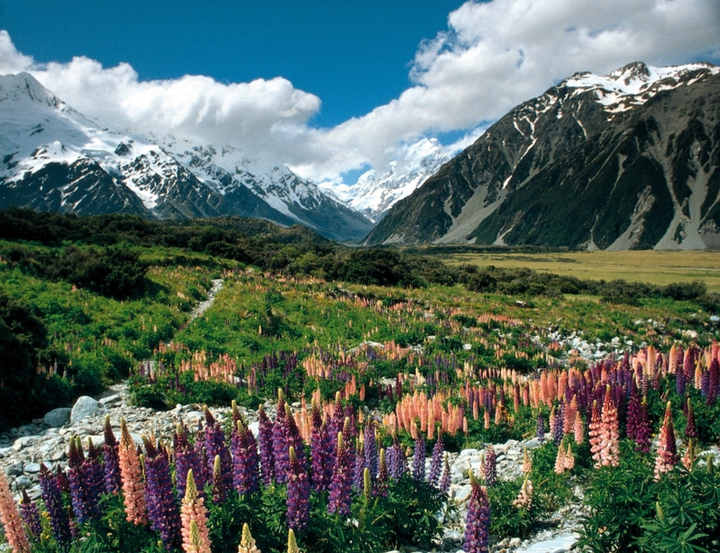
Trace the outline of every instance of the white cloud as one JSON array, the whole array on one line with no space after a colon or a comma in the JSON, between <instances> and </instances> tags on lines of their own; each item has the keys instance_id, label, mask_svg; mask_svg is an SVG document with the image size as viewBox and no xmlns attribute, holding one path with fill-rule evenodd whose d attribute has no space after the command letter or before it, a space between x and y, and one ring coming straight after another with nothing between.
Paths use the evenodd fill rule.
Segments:
<instances>
[{"instance_id":1,"label":"white cloud","mask_svg":"<svg viewBox=\"0 0 720 553\"><path fill-rule=\"evenodd\" d=\"M208 77L189 76L167 81L141 81L132 67L124 63L110 69L82 56L64 64L54 63L40 66L16 50L6 32L0 30L0 74L28 69L53 92L85 114L109 125L159 133L167 132L214 142L235 144L252 155L287 164L305 176L318 180L337 181L341 173L369 164L381 172L402 145L428 134L477 128L483 122L495 120L517 104L539 94L562 79L580 70L604 74L633 61L644 61L654 66L702 60L720 62L720 3L715 0L494 0L482 3L468 2L448 16L448 29L420 45L409 72L413 84L396 99L364 115L328 129L312 128L307 122L320 108L320 99L296 88L283 78L225 85Z\"/></svg>"}]
</instances>

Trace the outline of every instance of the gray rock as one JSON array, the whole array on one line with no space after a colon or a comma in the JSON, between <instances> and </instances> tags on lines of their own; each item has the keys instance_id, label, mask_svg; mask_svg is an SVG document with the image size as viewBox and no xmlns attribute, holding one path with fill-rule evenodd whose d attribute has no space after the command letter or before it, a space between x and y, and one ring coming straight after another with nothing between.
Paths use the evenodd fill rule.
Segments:
<instances>
[{"instance_id":1,"label":"gray rock","mask_svg":"<svg viewBox=\"0 0 720 553\"><path fill-rule=\"evenodd\" d=\"M30 488L33 484L33 483L28 476L23 475L16 478L13 484L13 488L18 491L24 489Z\"/></svg>"},{"instance_id":2,"label":"gray rock","mask_svg":"<svg viewBox=\"0 0 720 553\"><path fill-rule=\"evenodd\" d=\"M107 406L114 404L120 403L121 399L119 394L115 394L110 396L102 398L99 401L100 404Z\"/></svg>"},{"instance_id":3,"label":"gray rock","mask_svg":"<svg viewBox=\"0 0 720 553\"><path fill-rule=\"evenodd\" d=\"M50 427L60 427L67 423L70 419L72 408L58 408L50 411L44 416L43 421L43 425Z\"/></svg>"},{"instance_id":4,"label":"gray rock","mask_svg":"<svg viewBox=\"0 0 720 553\"><path fill-rule=\"evenodd\" d=\"M23 466L22 462L16 462L8 467L6 470L6 474L9 476L19 476L23 474Z\"/></svg>"},{"instance_id":5,"label":"gray rock","mask_svg":"<svg viewBox=\"0 0 720 553\"><path fill-rule=\"evenodd\" d=\"M470 495L472 489L471 485L467 484L467 485L458 486L456 490L455 497L456 501L461 502L467 499Z\"/></svg>"},{"instance_id":6,"label":"gray rock","mask_svg":"<svg viewBox=\"0 0 720 553\"><path fill-rule=\"evenodd\" d=\"M39 472L40 470L40 464L38 463L27 463L24 468L24 472L27 474L34 474Z\"/></svg>"},{"instance_id":7,"label":"gray rock","mask_svg":"<svg viewBox=\"0 0 720 553\"><path fill-rule=\"evenodd\" d=\"M35 436L23 436L16 439L12 447L15 451L19 451L26 447L31 445L39 441L41 437Z\"/></svg>"},{"instance_id":8,"label":"gray rock","mask_svg":"<svg viewBox=\"0 0 720 553\"><path fill-rule=\"evenodd\" d=\"M106 412L105 406L100 404L98 401L88 396L81 396L76 402L72 409L71 415L70 419L72 423L76 423L86 418L92 417L102 413Z\"/></svg>"}]
</instances>

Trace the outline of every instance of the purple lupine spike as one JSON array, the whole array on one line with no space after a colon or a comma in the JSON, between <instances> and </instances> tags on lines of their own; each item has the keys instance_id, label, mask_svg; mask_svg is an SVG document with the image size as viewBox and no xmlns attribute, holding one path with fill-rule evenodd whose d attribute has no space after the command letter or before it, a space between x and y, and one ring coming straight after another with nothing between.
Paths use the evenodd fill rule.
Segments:
<instances>
[{"instance_id":1,"label":"purple lupine spike","mask_svg":"<svg viewBox=\"0 0 720 553\"><path fill-rule=\"evenodd\" d=\"M681 397L685 395L686 389L686 380L684 371L682 367L678 367L675 374L676 386L676 390L677 394L681 396Z\"/></svg>"},{"instance_id":2,"label":"purple lupine spike","mask_svg":"<svg viewBox=\"0 0 720 553\"><path fill-rule=\"evenodd\" d=\"M291 412L290 408L286 402L285 407L286 414L285 419L285 434L288 445L294 448L299 458L303 459L305 458L304 449L304 442L294 417Z\"/></svg>"},{"instance_id":3,"label":"purple lupine spike","mask_svg":"<svg viewBox=\"0 0 720 553\"><path fill-rule=\"evenodd\" d=\"M211 474L208 468L208 461L206 447L206 430L203 426L201 421L198 421L198 428L195 440L194 447L197 457L200 461L199 471L196 475L193 469L193 474L197 488L200 493L203 493L206 483L210 481L211 477Z\"/></svg>"},{"instance_id":4,"label":"purple lupine spike","mask_svg":"<svg viewBox=\"0 0 720 553\"><path fill-rule=\"evenodd\" d=\"M42 528L39 511L35 502L32 501L25 490L24 488L22 491L22 500L20 506L20 513L24 523L27 527L31 535L27 536L33 541L40 539Z\"/></svg>"},{"instance_id":5,"label":"purple lupine spike","mask_svg":"<svg viewBox=\"0 0 720 553\"><path fill-rule=\"evenodd\" d=\"M364 482L364 468L365 470L364 459L363 443L358 439L356 442L353 468L353 489L359 493L363 490Z\"/></svg>"},{"instance_id":6,"label":"purple lupine spike","mask_svg":"<svg viewBox=\"0 0 720 553\"><path fill-rule=\"evenodd\" d=\"M180 542L181 532L181 526L179 505L173 490L168 456L164 447L156 448L154 440L143 436L143 440L147 454L144 463L146 480L145 493L148 516L152 529L159 532L161 540L165 546L169 550Z\"/></svg>"},{"instance_id":7,"label":"purple lupine spike","mask_svg":"<svg viewBox=\"0 0 720 553\"><path fill-rule=\"evenodd\" d=\"M544 440L545 432L545 422L542 413L539 413L537 417L536 429L536 435L538 439L542 442Z\"/></svg>"},{"instance_id":8,"label":"purple lupine spike","mask_svg":"<svg viewBox=\"0 0 720 553\"><path fill-rule=\"evenodd\" d=\"M491 487L495 485L497 474L497 465L496 461L497 457L493 445L489 444L486 449L485 464L485 471L484 473L485 483L487 487Z\"/></svg>"},{"instance_id":9,"label":"purple lupine spike","mask_svg":"<svg viewBox=\"0 0 720 553\"><path fill-rule=\"evenodd\" d=\"M565 405L560 403L560 408L556 412L555 416L553 420L553 427L551 431L553 435L555 445L559 446L564 436L564 425Z\"/></svg>"},{"instance_id":10,"label":"purple lupine spike","mask_svg":"<svg viewBox=\"0 0 720 553\"><path fill-rule=\"evenodd\" d=\"M322 421L320 411L316 403L313 400L312 409L312 427L310 444L311 452L311 482L313 491L326 491L329 487L329 482L327 479L327 470L328 458L326 444L326 427Z\"/></svg>"},{"instance_id":11,"label":"purple lupine spike","mask_svg":"<svg viewBox=\"0 0 720 553\"><path fill-rule=\"evenodd\" d=\"M444 468L439 487L442 492L447 494L449 492L451 483L450 468L447 453L444 456Z\"/></svg>"},{"instance_id":12,"label":"purple lupine spike","mask_svg":"<svg viewBox=\"0 0 720 553\"><path fill-rule=\"evenodd\" d=\"M259 459L256 442L252 431L243 424L242 420L237 420L236 427L233 431L232 438L233 482L235 488L239 494L251 493L257 490L259 477L258 472Z\"/></svg>"},{"instance_id":13,"label":"purple lupine spike","mask_svg":"<svg viewBox=\"0 0 720 553\"><path fill-rule=\"evenodd\" d=\"M309 499L310 495L310 485L306 468L304 462L300 460L296 454L294 447L290 446L289 449L290 469L288 475L287 506L287 519L289 528L297 532L304 530L308 525L310 513Z\"/></svg>"},{"instance_id":14,"label":"purple lupine spike","mask_svg":"<svg viewBox=\"0 0 720 553\"><path fill-rule=\"evenodd\" d=\"M388 457L389 457L388 461L390 477L395 480L399 480L408 470L407 460L403 450L397 439L397 435L393 432L393 444L390 448Z\"/></svg>"},{"instance_id":15,"label":"purple lupine spike","mask_svg":"<svg viewBox=\"0 0 720 553\"><path fill-rule=\"evenodd\" d=\"M289 469L289 444L287 439L286 424L286 414L284 397L280 389L276 416L273 426L272 435L272 439L274 463L274 474L275 480L279 483L285 483L287 480L287 473Z\"/></svg>"},{"instance_id":16,"label":"purple lupine spike","mask_svg":"<svg viewBox=\"0 0 720 553\"><path fill-rule=\"evenodd\" d=\"M211 481L214 477L215 456L219 456L223 489L227 491L232 488L233 484L232 469L232 461L230 453L226 444L224 431L222 427L214 418L207 407L205 407L206 426L205 431L205 449L207 457L207 463L208 471Z\"/></svg>"},{"instance_id":17,"label":"purple lupine spike","mask_svg":"<svg viewBox=\"0 0 720 553\"><path fill-rule=\"evenodd\" d=\"M706 403L709 407L714 404L718 396L720 384L720 364L717 358L713 358L711 362L710 366L707 372L708 374L708 382L706 398Z\"/></svg>"},{"instance_id":18,"label":"purple lupine spike","mask_svg":"<svg viewBox=\"0 0 720 553\"><path fill-rule=\"evenodd\" d=\"M346 517L350 515L351 500L351 479L352 475L349 463L348 454L344 444L343 434L340 431L337 438L336 459L330 490L328 504L328 511L331 515L336 513L342 517Z\"/></svg>"},{"instance_id":19,"label":"purple lupine spike","mask_svg":"<svg viewBox=\"0 0 720 553\"><path fill-rule=\"evenodd\" d=\"M375 486L373 488L373 495L380 497L387 497L388 493L388 481L389 477L388 468L385 456L385 450L381 448L379 455L379 464L378 475Z\"/></svg>"},{"instance_id":20,"label":"purple lupine spike","mask_svg":"<svg viewBox=\"0 0 720 553\"><path fill-rule=\"evenodd\" d=\"M480 485L478 481L473 477L471 472L471 483L472 489L468 503L466 518L465 541L464 539L463 550L467 553L488 553L489 547L490 507L486 489Z\"/></svg>"},{"instance_id":21,"label":"purple lupine spike","mask_svg":"<svg viewBox=\"0 0 720 553\"><path fill-rule=\"evenodd\" d=\"M371 478L374 482L377 477L379 469L379 462L375 432L375 427L371 417L365 427L363 450L364 448L364 465L369 469Z\"/></svg>"},{"instance_id":22,"label":"purple lupine spike","mask_svg":"<svg viewBox=\"0 0 720 553\"><path fill-rule=\"evenodd\" d=\"M420 431L418 431L414 446L413 466L412 473L413 478L417 481L425 481L425 471L426 449L424 437Z\"/></svg>"},{"instance_id":23,"label":"purple lupine spike","mask_svg":"<svg viewBox=\"0 0 720 553\"><path fill-rule=\"evenodd\" d=\"M174 441L173 445L175 460L176 483L178 499L184 498L188 472L192 469L193 475L202 473L202 469L201 460L196 449L190 445L187 434L187 429L181 424L177 424L173 439ZM203 490L198 485L198 491L202 496Z\"/></svg>"},{"instance_id":24,"label":"purple lupine spike","mask_svg":"<svg viewBox=\"0 0 720 553\"><path fill-rule=\"evenodd\" d=\"M429 483L437 488L440 477L444 447L442 439L442 432L438 431L436 442L433 448L431 460L430 471L428 478Z\"/></svg>"},{"instance_id":25,"label":"purple lupine spike","mask_svg":"<svg viewBox=\"0 0 720 553\"><path fill-rule=\"evenodd\" d=\"M52 533L58 547L59 551L65 552L69 550L72 539L70 524L70 520L66 509L63 504L62 492L58 480L47 468L43 463L41 467L39 478L43 500L49 516Z\"/></svg>"},{"instance_id":26,"label":"purple lupine spike","mask_svg":"<svg viewBox=\"0 0 720 553\"><path fill-rule=\"evenodd\" d=\"M88 438L88 454L81 468L82 468L87 486L87 490L90 495L99 499L100 495L105 492L104 477L104 472L100 460L99 451L95 447L91 438ZM98 517L101 513L101 509L98 500ZM78 447L80 445L78 438Z\"/></svg>"},{"instance_id":27,"label":"purple lupine spike","mask_svg":"<svg viewBox=\"0 0 720 553\"><path fill-rule=\"evenodd\" d=\"M99 497L96 493L92 493L88 479L90 475L90 471L86 470L84 466L86 461L78 438L71 438L68 455L68 471L67 475L70 489L71 500L73 511L79 522L83 523L89 520L99 518L101 513L98 501Z\"/></svg>"},{"instance_id":28,"label":"purple lupine spike","mask_svg":"<svg viewBox=\"0 0 720 553\"><path fill-rule=\"evenodd\" d=\"M267 416L261 404L258 410L259 426L258 433L261 467L261 473L263 482L266 486L271 484L274 480L274 471L273 436L273 425Z\"/></svg>"},{"instance_id":29,"label":"purple lupine spike","mask_svg":"<svg viewBox=\"0 0 720 553\"><path fill-rule=\"evenodd\" d=\"M109 494L118 494L121 488L121 476L119 462L119 445L113 432L110 423L110 418L106 415L104 427L103 466L105 491Z\"/></svg>"}]
</instances>

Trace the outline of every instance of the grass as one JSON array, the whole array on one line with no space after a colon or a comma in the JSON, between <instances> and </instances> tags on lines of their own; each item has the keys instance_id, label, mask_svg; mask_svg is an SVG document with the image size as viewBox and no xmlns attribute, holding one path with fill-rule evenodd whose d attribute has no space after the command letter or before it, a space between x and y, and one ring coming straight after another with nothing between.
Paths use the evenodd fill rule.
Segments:
<instances>
[{"instance_id":1,"label":"grass","mask_svg":"<svg viewBox=\"0 0 720 553\"><path fill-rule=\"evenodd\" d=\"M672 282L689 282L695 280L705 281L709 292L720 292L720 252L698 251L659 251L645 250L614 252L603 251L587 252L500 253L475 253L437 254L439 258L451 265L470 264L511 268L525 267L538 271L573 276L581 279L602 280L622 279L634 282L645 282L658 285L666 285Z\"/></svg>"}]
</instances>

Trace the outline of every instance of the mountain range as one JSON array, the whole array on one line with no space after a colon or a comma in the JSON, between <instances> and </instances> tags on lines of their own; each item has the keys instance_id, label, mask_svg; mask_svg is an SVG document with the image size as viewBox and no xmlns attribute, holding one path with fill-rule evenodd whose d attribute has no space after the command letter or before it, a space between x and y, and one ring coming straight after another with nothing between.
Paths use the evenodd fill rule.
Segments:
<instances>
[{"instance_id":1,"label":"mountain range","mask_svg":"<svg viewBox=\"0 0 720 553\"><path fill-rule=\"evenodd\" d=\"M446 164L411 195L397 202L364 241L368 244L411 244L434 243L565 246L586 249L720 249L720 68L704 63L654 69L638 61L604 76L580 72L510 111L470 146Z\"/></svg>"},{"instance_id":2,"label":"mountain range","mask_svg":"<svg viewBox=\"0 0 720 553\"><path fill-rule=\"evenodd\" d=\"M235 215L265 219L286 226L300 223L333 240L367 244L461 244L532 245L586 249L720 249L720 68L704 63L655 69L637 61L604 76L580 72L510 111L456 157L436 140L425 138L406 146L385 173L367 170L354 185L315 185L282 165L247 158L235 147L203 144L182 138L136 134L105 129L67 105L28 73L0 77L0 209L12 205L83 214L128 212L152 219L182 219Z\"/></svg>"},{"instance_id":3,"label":"mountain range","mask_svg":"<svg viewBox=\"0 0 720 553\"><path fill-rule=\"evenodd\" d=\"M331 239L342 241L356 241L364 237L373 226L370 220L322 191L317 185L298 176L285 166L264 164L260 161L247 159L235 148L199 144L169 136L161 137L143 136L103 129L56 97L27 72L14 75L0 76L0 160L0 208L12 205L31 207L38 210L71 212L76 214L131 213L154 219L177 219L234 215L263 218L287 226L300 223Z\"/></svg>"}]
</instances>

